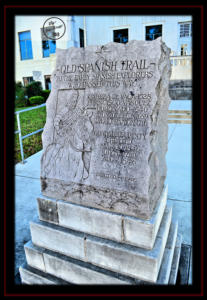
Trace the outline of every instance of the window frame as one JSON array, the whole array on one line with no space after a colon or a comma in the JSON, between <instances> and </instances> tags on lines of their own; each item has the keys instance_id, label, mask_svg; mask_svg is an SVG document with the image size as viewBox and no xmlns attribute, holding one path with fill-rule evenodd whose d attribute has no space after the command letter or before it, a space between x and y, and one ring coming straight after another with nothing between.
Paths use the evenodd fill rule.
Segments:
<instances>
[{"instance_id":1,"label":"window frame","mask_svg":"<svg viewBox=\"0 0 207 300\"><path fill-rule=\"evenodd\" d=\"M129 27L124 27L120 28L114 28L112 33L113 35L113 42L117 42L115 41L115 37L114 34L115 36L115 31L118 31L127 30L127 42L118 42L116 43L121 43L125 44L129 42Z\"/></svg>"},{"instance_id":2,"label":"window frame","mask_svg":"<svg viewBox=\"0 0 207 300\"><path fill-rule=\"evenodd\" d=\"M28 60L33 59L33 54L32 43L31 30L27 30L19 32L18 33L19 43L20 59L21 60ZM27 55L26 56L26 58L24 58L22 57L21 44L22 41L24 41L25 45L26 54L28 53L27 47L26 45L26 41L30 41L31 43L31 57L28 58ZM28 32L30 33L30 39L28 39L20 40L20 34L25 33Z\"/></svg>"},{"instance_id":3,"label":"window frame","mask_svg":"<svg viewBox=\"0 0 207 300\"><path fill-rule=\"evenodd\" d=\"M49 40L42 40L42 52L43 58L51 57L50 56L50 55L56 53L56 41L51 40L47 39ZM49 54L48 56L44 56L44 53L43 42L48 42L49 48ZM53 43L55 42L55 52L51 52L50 49L51 49L50 44L50 42L54 42Z\"/></svg>"},{"instance_id":4,"label":"window frame","mask_svg":"<svg viewBox=\"0 0 207 300\"><path fill-rule=\"evenodd\" d=\"M42 54L42 58L46 58L50 57L51 54L55 54L56 52L56 40L53 40L46 37L44 33L43 28L40 28L41 34L41 38ZM43 42L48 42L49 48L49 54L48 56L44 56L44 53ZM51 52L50 49L51 49L50 44L51 43L53 43L51 42L55 43L55 52Z\"/></svg>"},{"instance_id":5,"label":"window frame","mask_svg":"<svg viewBox=\"0 0 207 300\"><path fill-rule=\"evenodd\" d=\"M185 22L179 23L179 38L184 38L188 37L186 38L192 37L192 22L188 21L189 22ZM187 24L188 26L188 35L185 34L186 29L184 28ZM183 26L182 32L184 33L181 35L181 27Z\"/></svg>"},{"instance_id":6,"label":"window frame","mask_svg":"<svg viewBox=\"0 0 207 300\"><path fill-rule=\"evenodd\" d=\"M162 38L163 36L163 24L159 23L160 24L155 24L145 25L145 37L145 41L150 41L154 40L160 37ZM157 27L157 26L161 27L161 36L160 34L157 38L153 39L155 38L151 39L153 40L147 39L146 40L147 36L147 27Z\"/></svg>"}]
</instances>

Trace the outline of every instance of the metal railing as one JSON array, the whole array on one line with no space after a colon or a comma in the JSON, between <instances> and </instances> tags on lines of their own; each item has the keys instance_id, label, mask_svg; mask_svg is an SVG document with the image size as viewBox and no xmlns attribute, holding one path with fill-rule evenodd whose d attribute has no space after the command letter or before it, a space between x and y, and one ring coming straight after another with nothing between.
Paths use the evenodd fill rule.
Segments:
<instances>
[{"instance_id":1,"label":"metal railing","mask_svg":"<svg viewBox=\"0 0 207 300\"><path fill-rule=\"evenodd\" d=\"M13 133L15 134L19 134L19 139L20 149L22 161L23 164L25 161L24 157L23 142L22 144L23 139L24 139L35 134L40 132L43 131L43 128L37 130L24 136L22 136L21 131L21 125L19 116L20 114L21 113L36 109L46 106L45 102L44 104L39 105L31 108L23 109L25 110L16 111L15 113L17 116L17 122L18 130Z\"/></svg>"}]
</instances>

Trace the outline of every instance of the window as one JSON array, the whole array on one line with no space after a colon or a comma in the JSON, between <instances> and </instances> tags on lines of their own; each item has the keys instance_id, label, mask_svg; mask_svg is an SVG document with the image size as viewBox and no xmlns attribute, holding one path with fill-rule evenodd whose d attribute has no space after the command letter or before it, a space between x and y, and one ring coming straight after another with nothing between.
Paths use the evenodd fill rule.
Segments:
<instances>
[{"instance_id":1,"label":"window","mask_svg":"<svg viewBox=\"0 0 207 300\"><path fill-rule=\"evenodd\" d=\"M127 43L128 41L128 29L123 29L119 30L114 30L113 33L113 41L119 43Z\"/></svg>"},{"instance_id":2,"label":"window","mask_svg":"<svg viewBox=\"0 0 207 300\"><path fill-rule=\"evenodd\" d=\"M31 33L30 31L26 31L24 32L20 32L18 33L19 37L20 50L21 60L33 59L32 46L31 37Z\"/></svg>"},{"instance_id":3,"label":"window","mask_svg":"<svg viewBox=\"0 0 207 300\"><path fill-rule=\"evenodd\" d=\"M188 37L192 35L192 23L184 23L180 24L180 37Z\"/></svg>"},{"instance_id":4,"label":"window","mask_svg":"<svg viewBox=\"0 0 207 300\"><path fill-rule=\"evenodd\" d=\"M51 53L52 54L56 52L56 41L50 40L45 40L47 41L42 41L43 57L49 57Z\"/></svg>"},{"instance_id":5,"label":"window","mask_svg":"<svg viewBox=\"0 0 207 300\"><path fill-rule=\"evenodd\" d=\"M155 25L153 26L146 26L146 40L154 40L159 37L162 36L162 25Z\"/></svg>"},{"instance_id":6,"label":"window","mask_svg":"<svg viewBox=\"0 0 207 300\"><path fill-rule=\"evenodd\" d=\"M84 30L83 29L79 29L79 35L80 43L80 47L84 47Z\"/></svg>"},{"instance_id":7,"label":"window","mask_svg":"<svg viewBox=\"0 0 207 300\"><path fill-rule=\"evenodd\" d=\"M24 86L26 87L27 85L33 81L34 81L33 78L34 77L23 77Z\"/></svg>"},{"instance_id":8,"label":"window","mask_svg":"<svg viewBox=\"0 0 207 300\"><path fill-rule=\"evenodd\" d=\"M51 90L51 75L46 75L44 76L45 80L45 89L50 90Z\"/></svg>"},{"instance_id":9,"label":"window","mask_svg":"<svg viewBox=\"0 0 207 300\"><path fill-rule=\"evenodd\" d=\"M42 35L42 45L43 57L49 57L51 53L52 54L56 52L56 41L54 40L49 40L44 34L43 29L41 29ZM52 34L53 33L51 30L51 32L47 32L47 36L48 34L50 37L50 33Z\"/></svg>"}]
</instances>

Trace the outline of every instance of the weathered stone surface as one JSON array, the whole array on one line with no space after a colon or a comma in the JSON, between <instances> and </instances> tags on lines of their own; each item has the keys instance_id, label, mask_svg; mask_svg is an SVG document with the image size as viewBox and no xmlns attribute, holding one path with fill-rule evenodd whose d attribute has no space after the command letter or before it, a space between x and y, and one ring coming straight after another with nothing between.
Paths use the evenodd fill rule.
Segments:
<instances>
[{"instance_id":1,"label":"weathered stone surface","mask_svg":"<svg viewBox=\"0 0 207 300\"><path fill-rule=\"evenodd\" d=\"M102 210L93 209L81 206L68 203L65 201L58 201L57 206L58 204L59 225L87 233L105 238L108 238L113 240L122 241L123 237L122 236L122 220L123 220L122 216L117 214L106 212Z\"/></svg>"},{"instance_id":2,"label":"weathered stone surface","mask_svg":"<svg viewBox=\"0 0 207 300\"><path fill-rule=\"evenodd\" d=\"M46 272L44 260L43 256L42 251L37 248L32 247L31 244L32 244L31 241L28 241L24 246L25 253L27 262L27 264L31 266L44 272Z\"/></svg>"},{"instance_id":3,"label":"weathered stone surface","mask_svg":"<svg viewBox=\"0 0 207 300\"><path fill-rule=\"evenodd\" d=\"M25 246L25 250L27 253L27 263L34 268L41 270L49 274L73 284L111 284L109 285L118 284L142 285L153 284L146 281L140 280L107 270L83 261L78 260L34 245L30 240ZM176 250L182 246L178 243L177 230L177 223L175 224L171 224L167 242L164 253L157 280L154 284L168 284L169 277L170 276L171 281L169 281L170 284L175 284L176 280L179 259L178 259ZM40 254L44 262L45 266L39 263L38 259L33 260L34 255L40 257ZM175 245L175 237L177 237L176 244L176 248ZM173 255L173 261L171 260Z\"/></svg>"},{"instance_id":4,"label":"weathered stone surface","mask_svg":"<svg viewBox=\"0 0 207 300\"><path fill-rule=\"evenodd\" d=\"M19 268L22 284L35 285L69 285L69 283L56 277L45 273L31 267L26 264L24 264Z\"/></svg>"},{"instance_id":5,"label":"weathered stone surface","mask_svg":"<svg viewBox=\"0 0 207 300\"><path fill-rule=\"evenodd\" d=\"M64 255L61 255L52 251L33 245L30 240L25 246L25 250L28 254L27 259L27 263L31 266L47 273L55 276L68 282L76 284L130 284L130 279L125 278L123 279L119 279L117 274L97 267L84 262L73 259ZM34 253L41 255L44 260L44 266L40 265L37 260L33 261Z\"/></svg>"},{"instance_id":6,"label":"weathered stone surface","mask_svg":"<svg viewBox=\"0 0 207 300\"><path fill-rule=\"evenodd\" d=\"M166 244L165 251L163 257L157 282L157 284L168 284L172 267L172 263L174 254L175 246L177 237L178 227L178 223L173 224L173 222L170 228L168 239Z\"/></svg>"},{"instance_id":7,"label":"weathered stone surface","mask_svg":"<svg viewBox=\"0 0 207 300\"><path fill-rule=\"evenodd\" d=\"M116 241L126 243L147 249L152 249L163 215L166 206L167 196L167 187L165 187L158 202L150 220L144 220L137 218L119 214L119 213L110 212L95 208L91 208L68 202L68 201L57 200L43 196L38 196L38 204L40 220L45 221L86 233ZM55 215L55 218L51 217Z\"/></svg>"},{"instance_id":8,"label":"weathered stone surface","mask_svg":"<svg viewBox=\"0 0 207 300\"><path fill-rule=\"evenodd\" d=\"M85 48L71 48L64 50L57 49L57 55L56 68L52 75L52 90L47 101L47 119L43 134L43 153L41 161L41 176L42 194L49 197L60 199L91 207L112 211L145 219L149 219L162 191L166 173L165 154L167 150L167 123L169 99L168 90L168 85L170 74L169 50L159 37L153 41L130 41L126 44L110 43L104 46L89 46Z\"/></svg>"},{"instance_id":9,"label":"weathered stone surface","mask_svg":"<svg viewBox=\"0 0 207 300\"><path fill-rule=\"evenodd\" d=\"M60 227L60 228L55 226L49 225L40 221L32 222L31 221L30 226L32 241L35 245L49 249L77 258L84 259L85 255L84 244L84 235L76 232L69 232Z\"/></svg>"},{"instance_id":10,"label":"weathered stone surface","mask_svg":"<svg viewBox=\"0 0 207 300\"><path fill-rule=\"evenodd\" d=\"M176 283L176 282L178 271L179 264L181 251L182 237L180 234L178 234L175 246L174 254L173 258L171 271L169 280L169 284L171 285L175 285ZM187 274L187 269L186 272Z\"/></svg>"},{"instance_id":11,"label":"weathered stone surface","mask_svg":"<svg viewBox=\"0 0 207 300\"><path fill-rule=\"evenodd\" d=\"M38 211L40 220L45 221L47 221L53 223L58 224L58 219L57 204L56 200L50 199L43 199L40 197L37 198L38 206Z\"/></svg>"},{"instance_id":12,"label":"weathered stone surface","mask_svg":"<svg viewBox=\"0 0 207 300\"><path fill-rule=\"evenodd\" d=\"M41 284L46 284L50 285L51 284L55 284L55 282L51 280L47 280L49 279L43 277L39 274L37 274L26 268L21 266L19 270L20 272L21 279L23 284L38 284L43 285Z\"/></svg>"},{"instance_id":13,"label":"weathered stone surface","mask_svg":"<svg viewBox=\"0 0 207 300\"><path fill-rule=\"evenodd\" d=\"M106 269L128 276L142 280L145 280L151 282L156 282L167 240L172 217L172 207L167 207L164 214L163 219L158 232L154 247L152 250L146 250L141 248L96 237L79 232L76 231L40 221L31 223L31 231L32 241L34 245L51 250L70 257L79 259Z\"/></svg>"},{"instance_id":14,"label":"weathered stone surface","mask_svg":"<svg viewBox=\"0 0 207 300\"><path fill-rule=\"evenodd\" d=\"M127 217L129 216L124 217L124 242L144 248L148 249L152 249L156 238L163 215L166 206L167 198L167 193L168 189L166 186L163 190L163 191L155 209L150 220L140 220L136 218L132 217Z\"/></svg>"},{"instance_id":15,"label":"weathered stone surface","mask_svg":"<svg viewBox=\"0 0 207 300\"><path fill-rule=\"evenodd\" d=\"M150 282L156 282L158 274L162 260L168 236L169 230L171 223L172 211L172 207L170 210L166 209L160 229L153 249L151 250L147 250L140 248L132 246L115 243L116 242L104 241L99 242L95 237L90 237L86 239L86 259L92 263L98 266L114 271L118 272L124 275L130 276L137 279Z\"/></svg>"}]
</instances>

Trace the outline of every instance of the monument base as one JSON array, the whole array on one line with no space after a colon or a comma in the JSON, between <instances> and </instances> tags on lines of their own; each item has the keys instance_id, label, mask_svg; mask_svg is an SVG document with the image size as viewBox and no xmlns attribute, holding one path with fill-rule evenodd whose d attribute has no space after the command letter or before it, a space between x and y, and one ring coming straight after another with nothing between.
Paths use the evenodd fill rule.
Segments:
<instances>
[{"instance_id":1,"label":"monument base","mask_svg":"<svg viewBox=\"0 0 207 300\"><path fill-rule=\"evenodd\" d=\"M175 284L177 275L178 265L180 255L181 239L178 235L178 223L172 223L172 207L166 206L167 198L167 187L165 187L155 209L151 219L147 221L136 218L69 203L61 200L56 200L42 196L37 198L39 210L39 220L35 222L30 222L30 227L32 240L25 245L25 251L27 264L19 268L20 272L22 283L31 284L53 284L147 284Z\"/></svg>"},{"instance_id":2,"label":"monument base","mask_svg":"<svg viewBox=\"0 0 207 300\"><path fill-rule=\"evenodd\" d=\"M37 199L38 205L39 219L43 221L90 234L122 243L126 243L146 249L152 249L154 245L155 240L163 215L166 206L168 187L164 187L164 188L150 220L145 220L125 215L94 208L79 205L65 201L53 199L45 196L40 195ZM111 229L113 226L113 232Z\"/></svg>"},{"instance_id":3,"label":"monument base","mask_svg":"<svg viewBox=\"0 0 207 300\"><path fill-rule=\"evenodd\" d=\"M126 285L167 284L175 284L177 276L179 262L181 249L181 243L182 239L180 235L177 235L176 244L172 243L170 248L166 247L163 258L163 263L160 269L157 281L156 283L151 283L139 280L117 273L89 264L61 255L52 251L41 248L33 245L31 241L25 245L25 250L27 254L27 259L30 264L26 263L20 268L20 273L23 284L33 284L48 285L52 284L56 285L83 284L90 284L121 285L128 284ZM46 258L45 263L47 270L45 268L41 269L40 266L44 266L41 263L41 258L42 254ZM175 234L171 240L174 240Z\"/></svg>"}]
</instances>

